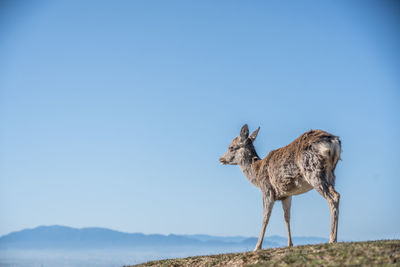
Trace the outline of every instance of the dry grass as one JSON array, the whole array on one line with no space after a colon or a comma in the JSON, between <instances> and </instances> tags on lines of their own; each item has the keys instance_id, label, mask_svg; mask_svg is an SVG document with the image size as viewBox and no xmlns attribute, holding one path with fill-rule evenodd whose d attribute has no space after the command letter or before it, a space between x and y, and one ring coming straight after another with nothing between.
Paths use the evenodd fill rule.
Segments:
<instances>
[{"instance_id":1,"label":"dry grass","mask_svg":"<svg viewBox=\"0 0 400 267\"><path fill-rule=\"evenodd\" d=\"M250 266L254 267L265 266L400 266L400 240L387 240L385 241L353 242L347 242L332 244L325 244L300 246L289 248L282 248L262 250L257 252L251 252L202 256L192 257L180 259L172 259L149 262L135 266L236 266Z\"/></svg>"}]
</instances>

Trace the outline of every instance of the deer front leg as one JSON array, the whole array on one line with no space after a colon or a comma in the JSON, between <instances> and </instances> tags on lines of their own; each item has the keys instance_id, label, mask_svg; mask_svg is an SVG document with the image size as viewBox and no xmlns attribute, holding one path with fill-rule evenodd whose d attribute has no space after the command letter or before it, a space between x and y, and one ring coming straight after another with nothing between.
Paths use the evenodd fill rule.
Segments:
<instances>
[{"instance_id":1,"label":"deer front leg","mask_svg":"<svg viewBox=\"0 0 400 267\"><path fill-rule=\"evenodd\" d=\"M275 200L269 192L263 192L263 217L261 230L259 238L256 246L254 250L255 251L262 249L263 238L264 238L266 227L268 223L272 210Z\"/></svg>"},{"instance_id":2,"label":"deer front leg","mask_svg":"<svg viewBox=\"0 0 400 267\"><path fill-rule=\"evenodd\" d=\"M292 197L290 196L282 200L282 205L284 213L284 218L287 230L288 241L288 245L289 247L293 246L292 239L291 240L290 222L290 215L291 201Z\"/></svg>"}]
</instances>

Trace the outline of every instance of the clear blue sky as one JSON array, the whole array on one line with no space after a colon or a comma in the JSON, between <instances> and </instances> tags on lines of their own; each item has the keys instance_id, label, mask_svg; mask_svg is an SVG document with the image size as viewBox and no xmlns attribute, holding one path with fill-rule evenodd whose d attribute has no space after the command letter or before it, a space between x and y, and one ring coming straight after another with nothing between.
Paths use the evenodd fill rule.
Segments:
<instances>
[{"instance_id":1,"label":"clear blue sky","mask_svg":"<svg viewBox=\"0 0 400 267\"><path fill-rule=\"evenodd\" d=\"M252 129L262 126L255 146L263 158L270 150L286 145L306 130L320 128L340 136L343 146L342 160L337 167L337 191L341 193L339 228L339 240L356 240L400 237L400 159L400 50L399 4L390 1L187 1L66 1L2 1L0 13L0 234L41 225L59 224L76 227L98 226L129 232L258 236L261 224L262 208L261 193L247 181L237 166L221 166L218 160L245 122ZM295 236L314 235L328 238L330 218L328 203L314 191L294 198L292 206L292 231ZM267 235L286 235L280 202L274 208Z\"/></svg>"}]
</instances>

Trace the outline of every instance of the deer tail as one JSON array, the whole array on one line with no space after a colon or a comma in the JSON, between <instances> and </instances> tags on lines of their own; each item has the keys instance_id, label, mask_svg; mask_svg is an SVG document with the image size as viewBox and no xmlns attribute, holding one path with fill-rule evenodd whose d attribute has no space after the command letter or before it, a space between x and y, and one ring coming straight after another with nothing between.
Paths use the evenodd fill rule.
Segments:
<instances>
[{"instance_id":1,"label":"deer tail","mask_svg":"<svg viewBox=\"0 0 400 267\"><path fill-rule=\"evenodd\" d=\"M322 157L325 158L326 161L329 166L329 169L333 172L336 167L338 161L339 161L341 154L341 142L338 136L331 136L328 138L326 138L320 142L315 145L317 150Z\"/></svg>"}]
</instances>

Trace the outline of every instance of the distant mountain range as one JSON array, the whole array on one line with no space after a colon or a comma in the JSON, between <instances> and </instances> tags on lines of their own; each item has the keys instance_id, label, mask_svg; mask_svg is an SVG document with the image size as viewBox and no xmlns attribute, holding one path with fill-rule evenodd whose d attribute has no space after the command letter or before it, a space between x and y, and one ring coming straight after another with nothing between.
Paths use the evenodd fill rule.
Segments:
<instances>
[{"instance_id":1,"label":"distant mountain range","mask_svg":"<svg viewBox=\"0 0 400 267\"><path fill-rule=\"evenodd\" d=\"M214 247L238 249L253 249L258 239L254 237L244 237L240 236L224 237L205 235L167 235L153 234L147 235L140 233L125 233L104 228L83 228L79 229L63 226L41 226L31 229L27 229L5 235L0 238L0 249L90 249L133 248L140 249L174 247ZM264 247L275 247L286 246L287 242L286 237L276 236L271 236L264 239ZM293 237L294 245L323 243L329 240L317 237Z\"/></svg>"}]
</instances>

